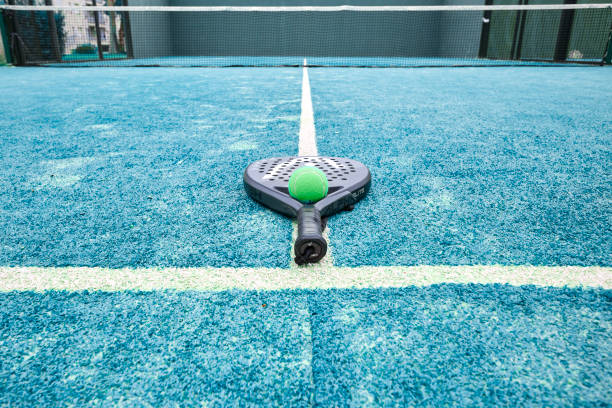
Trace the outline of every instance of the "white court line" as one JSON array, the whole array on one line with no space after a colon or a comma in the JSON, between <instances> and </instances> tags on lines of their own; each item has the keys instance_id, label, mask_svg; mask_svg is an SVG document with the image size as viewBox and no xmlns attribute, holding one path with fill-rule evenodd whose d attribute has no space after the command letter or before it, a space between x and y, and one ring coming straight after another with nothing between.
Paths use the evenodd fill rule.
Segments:
<instances>
[{"instance_id":1,"label":"white court line","mask_svg":"<svg viewBox=\"0 0 612 408\"><path fill-rule=\"evenodd\" d=\"M298 153L299 156L318 156L318 153L316 141L316 134L314 122L314 117L309 79L306 59L304 59L303 75L302 80L301 112L300 123Z\"/></svg>"},{"instance_id":2,"label":"white court line","mask_svg":"<svg viewBox=\"0 0 612 408\"><path fill-rule=\"evenodd\" d=\"M306 59L303 60L303 66L301 106L300 126L298 148L298 156L318 156L314 118L314 114ZM323 232L323 238L328 242L327 254L321 261L316 264L311 264L300 266L298 268L306 268L310 269L319 268L325 268L333 265L332 250L329 240L329 230L327 227ZM295 263L293 249L297 236L298 230L297 221L294 221L291 248L291 267L298 267Z\"/></svg>"},{"instance_id":3,"label":"white court line","mask_svg":"<svg viewBox=\"0 0 612 408\"><path fill-rule=\"evenodd\" d=\"M137 290L143 291L162 290L204 290L208 291L239 290L268 290L366 288L425 286L448 283L467 284L488 284L533 285L545 287L575 287L612 289L612 267L554 267L481 265L477 266L411 266L360 267L294 268L136 268L111 269L92 267L69 267L57 268L35 267L0 267L0 292L15 291L37 291L59 290L72 291L89 290L112 291Z\"/></svg>"},{"instance_id":4,"label":"white court line","mask_svg":"<svg viewBox=\"0 0 612 408\"><path fill-rule=\"evenodd\" d=\"M303 65L301 107L300 124L298 146L298 156L318 156L318 152L316 140L316 135L310 85L309 80L307 64L307 60L304 58ZM294 247L298 234L298 224L296 219L293 223L292 241L290 247L290 268L295 271L297 268L306 269L311 273L313 267L309 265L298 266L295 262L294 257ZM318 268L323 264L327 265L331 262L329 240L327 233L323 230L322 235L328 244L327 253L325 258L319 262ZM310 349L309 358L310 380L314 390L314 385L312 369L312 350ZM311 393L311 401L314 395Z\"/></svg>"}]
</instances>

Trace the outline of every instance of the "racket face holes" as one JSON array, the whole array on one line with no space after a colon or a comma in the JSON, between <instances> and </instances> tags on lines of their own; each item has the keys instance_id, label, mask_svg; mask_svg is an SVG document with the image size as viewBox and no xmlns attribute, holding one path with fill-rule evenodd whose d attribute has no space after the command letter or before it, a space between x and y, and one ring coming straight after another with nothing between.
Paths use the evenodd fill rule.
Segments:
<instances>
[{"instance_id":1,"label":"racket face holes","mask_svg":"<svg viewBox=\"0 0 612 408\"><path fill-rule=\"evenodd\" d=\"M364 171L362 165L354 163L347 159L341 159L325 157L282 157L278 158L266 159L258 162L252 168L252 175L257 175L256 177L264 183L269 183L270 188L286 188L291 175L295 170L303 166L312 166L317 168L324 172L328 179L330 188L336 190L341 189Z\"/></svg>"}]
</instances>

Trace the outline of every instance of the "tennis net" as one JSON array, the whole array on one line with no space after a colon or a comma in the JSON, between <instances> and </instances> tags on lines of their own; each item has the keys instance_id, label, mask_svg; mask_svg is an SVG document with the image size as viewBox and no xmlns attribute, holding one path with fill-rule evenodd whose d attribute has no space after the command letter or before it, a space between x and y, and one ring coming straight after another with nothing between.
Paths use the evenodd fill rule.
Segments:
<instances>
[{"instance_id":1,"label":"tennis net","mask_svg":"<svg viewBox=\"0 0 612 408\"><path fill-rule=\"evenodd\" d=\"M491 0L480 6L295 6L291 7L185 6L140 6L118 0L98 0L73 0L71 4L82 2L81 6L65 6L46 0L40 5L24 5L16 0L10 0L8 5L1 5L4 47L11 62L17 65L70 66L220 66L331 66L386 67L591 64L610 63L612 18L612 4L500 5Z\"/></svg>"}]
</instances>

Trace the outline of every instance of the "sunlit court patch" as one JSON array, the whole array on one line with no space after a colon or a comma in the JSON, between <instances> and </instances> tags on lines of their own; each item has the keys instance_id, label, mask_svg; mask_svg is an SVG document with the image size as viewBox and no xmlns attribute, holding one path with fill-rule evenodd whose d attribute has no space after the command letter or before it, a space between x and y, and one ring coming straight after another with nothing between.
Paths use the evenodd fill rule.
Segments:
<instances>
[{"instance_id":1,"label":"sunlit court patch","mask_svg":"<svg viewBox=\"0 0 612 408\"><path fill-rule=\"evenodd\" d=\"M290 222L255 205L242 193L242 170L252 161L265 156L294 153L298 134L301 84L299 71L288 69L260 69L255 76L247 69L211 70L173 69L141 70L126 68L115 70L53 70L53 81L48 81L49 70L35 68L21 71L5 69L1 73L4 92L0 96L3 106L11 106L0 117L2 159L0 185L0 230L5 231L1 238L0 265L133 267L138 266L286 266L291 237Z\"/></svg>"},{"instance_id":2,"label":"sunlit court patch","mask_svg":"<svg viewBox=\"0 0 612 408\"><path fill-rule=\"evenodd\" d=\"M310 69L310 77L320 153L350 156L367 164L371 168L374 189L360 205L358 213L345 213L330 221L330 239L333 243L335 264L345 266L370 265L466 265L482 264L530 265L611 265L609 218L611 211L608 198L611 194L609 148L612 129L609 117L609 97L612 87L607 69L525 67L520 69L504 68L448 70L438 69L404 70Z\"/></svg>"}]
</instances>

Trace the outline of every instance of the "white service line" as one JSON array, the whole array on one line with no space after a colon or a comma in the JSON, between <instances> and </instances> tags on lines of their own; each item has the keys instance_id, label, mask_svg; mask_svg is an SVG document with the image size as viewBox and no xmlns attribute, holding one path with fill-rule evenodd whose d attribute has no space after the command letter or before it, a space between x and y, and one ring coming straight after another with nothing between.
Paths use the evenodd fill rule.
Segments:
<instances>
[{"instance_id":1,"label":"white service line","mask_svg":"<svg viewBox=\"0 0 612 408\"><path fill-rule=\"evenodd\" d=\"M51 290L76 291L88 290L111 291L201 290L208 291L243 290L339 289L344 288L370 288L422 286L451 283L460 284L507 284L515 286L532 285L547 287L572 287L612 289L612 268L592 266L588 267L564 266L551 267L486 265L464 266L425 266L377 266L310 268L214 268L210 267L196 268L133 268L111 269L95 267L0 267L0 292L19 291L29 291L42 292Z\"/></svg>"}]
</instances>

